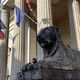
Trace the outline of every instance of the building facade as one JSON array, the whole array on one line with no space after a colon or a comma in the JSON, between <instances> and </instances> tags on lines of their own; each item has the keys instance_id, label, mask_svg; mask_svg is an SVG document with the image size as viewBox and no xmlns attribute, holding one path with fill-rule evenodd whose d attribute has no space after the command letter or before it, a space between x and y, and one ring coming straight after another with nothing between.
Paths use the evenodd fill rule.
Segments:
<instances>
[{"instance_id":1,"label":"building facade","mask_svg":"<svg viewBox=\"0 0 80 80\"><path fill-rule=\"evenodd\" d=\"M26 4L26 0L7 0L3 5L1 8L1 19L5 25L6 27L7 25L7 31L5 30L2 31L7 35L7 37L4 41L0 40L0 67L1 65L0 72L0 80L16 80L16 76L18 72L20 72L21 69L24 64L31 62L33 58L37 58L37 60L42 60L43 58L43 54L42 50L38 44L37 41L36 37L38 33L42 28L51 26L56 25L55 27L58 27L60 32L61 37L63 41L66 45L71 47L72 48L80 51L80 0L33 0L32 5L32 7L31 5L33 11L31 11L27 3ZM23 20L18 27L16 24L16 14L15 5L24 12L25 12L24 20ZM8 42L8 47L7 45ZM9 35L8 33L9 31Z\"/></svg>"}]
</instances>

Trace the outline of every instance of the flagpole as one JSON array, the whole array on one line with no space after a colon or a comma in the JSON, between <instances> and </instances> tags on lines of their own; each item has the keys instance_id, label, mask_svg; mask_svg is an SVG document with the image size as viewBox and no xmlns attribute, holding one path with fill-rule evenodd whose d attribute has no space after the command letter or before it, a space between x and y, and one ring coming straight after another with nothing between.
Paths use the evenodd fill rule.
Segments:
<instances>
[{"instance_id":1,"label":"flagpole","mask_svg":"<svg viewBox=\"0 0 80 80\"><path fill-rule=\"evenodd\" d=\"M37 22L35 21L28 15L24 12L25 17L26 16L33 22L37 25ZM2 11L1 8L0 11ZM5 28L6 28L6 27L5 26Z\"/></svg>"},{"instance_id":2,"label":"flagpole","mask_svg":"<svg viewBox=\"0 0 80 80\"><path fill-rule=\"evenodd\" d=\"M35 21L28 15L24 12L25 17L26 16L33 22L37 25L37 22ZM0 10L1 12L4 5L0 5Z\"/></svg>"},{"instance_id":3,"label":"flagpole","mask_svg":"<svg viewBox=\"0 0 80 80\"><path fill-rule=\"evenodd\" d=\"M33 22L37 25L37 22L33 20L30 16L25 13L24 12L25 16L26 16Z\"/></svg>"}]
</instances>

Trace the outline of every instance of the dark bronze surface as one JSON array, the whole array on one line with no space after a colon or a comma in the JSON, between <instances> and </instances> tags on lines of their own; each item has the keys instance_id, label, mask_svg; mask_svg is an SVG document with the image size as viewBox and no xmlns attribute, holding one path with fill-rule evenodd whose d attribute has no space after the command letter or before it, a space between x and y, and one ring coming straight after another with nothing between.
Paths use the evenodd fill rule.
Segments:
<instances>
[{"instance_id":1,"label":"dark bronze surface","mask_svg":"<svg viewBox=\"0 0 80 80\"><path fill-rule=\"evenodd\" d=\"M61 39L59 34L59 30L58 29L53 27L52 25L51 27L47 27L41 30L39 34L37 36L37 40L39 44L43 49L44 55L44 60L38 61L37 63L33 64L26 64L22 69L21 73L22 73L21 75L25 77L22 77L26 79L25 80L40 80L38 79L45 80L75 80L73 79L78 80L80 80L80 52L76 50L74 50L67 46L65 46ZM23 80L25 79L18 78L18 80Z\"/></svg>"}]
</instances>

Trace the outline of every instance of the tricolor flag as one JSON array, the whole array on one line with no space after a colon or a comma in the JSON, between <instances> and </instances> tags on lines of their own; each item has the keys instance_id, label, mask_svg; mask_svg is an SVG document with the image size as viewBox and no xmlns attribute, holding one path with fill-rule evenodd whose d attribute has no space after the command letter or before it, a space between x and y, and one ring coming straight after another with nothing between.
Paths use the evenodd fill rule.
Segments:
<instances>
[{"instance_id":1,"label":"tricolor flag","mask_svg":"<svg viewBox=\"0 0 80 80\"><path fill-rule=\"evenodd\" d=\"M26 0L26 2L31 12L33 11L32 8L32 0Z\"/></svg>"},{"instance_id":2,"label":"tricolor flag","mask_svg":"<svg viewBox=\"0 0 80 80\"><path fill-rule=\"evenodd\" d=\"M1 6L1 1L3 0L0 0L0 4Z\"/></svg>"},{"instance_id":3,"label":"tricolor flag","mask_svg":"<svg viewBox=\"0 0 80 80\"><path fill-rule=\"evenodd\" d=\"M19 27L20 25L20 24L24 19L24 17L25 13L20 9L16 6L15 5L16 15L16 23Z\"/></svg>"},{"instance_id":4,"label":"tricolor flag","mask_svg":"<svg viewBox=\"0 0 80 80\"><path fill-rule=\"evenodd\" d=\"M0 40L4 40L5 39L5 35L1 30L2 29L6 28L5 27L5 26L1 20L1 13L0 11ZM0 6L2 4L2 0L0 0Z\"/></svg>"},{"instance_id":5,"label":"tricolor flag","mask_svg":"<svg viewBox=\"0 0 80 80\"><path fill-rule=\"evenodd\" d=\"M5 29L6 28L4 24L0 18L0 30L3 29Z\"/></svg>"},{"instance_id":6,"label":"tricolor flag","mask_svg":"<svg viewBox=\"0 0 80 80\"><path fill-rule=\"evenodd\" d=\"M0 40L4 40L5 39L5 35L1 30L2 29L4 28L4 24L2 22L0 18L0 39Z\"/></svg>"},{"instance_id":7,"label":"tricolor flag","mask_svg":"<svg viewBox=\"0 0 80 80\"><path fill-rule=\"evenodd\" d=\"M0 32L0 40L4 40L5 39L5 35L1 30Z\"/></svg>"}]
</instances>

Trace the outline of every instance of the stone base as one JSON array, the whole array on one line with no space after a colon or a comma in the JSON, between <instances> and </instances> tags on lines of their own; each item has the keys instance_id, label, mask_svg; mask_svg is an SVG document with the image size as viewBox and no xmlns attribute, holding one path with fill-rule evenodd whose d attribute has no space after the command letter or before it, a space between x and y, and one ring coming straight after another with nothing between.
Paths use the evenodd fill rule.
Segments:
<instances>
[{"instance_id":1,"label":"stone base","mask_svg":"<svg viewBox=\"0 0 80 80\"><path fill-rule=\"evenodd\" d=\"M38 70L33 70L25 73L25 80L41 80L39 79L44 80L74 80L75 79L76 80L80 80L80 71L74 70L69 70L55 69L36 69Z\"/></svg>"}]
</instances>

